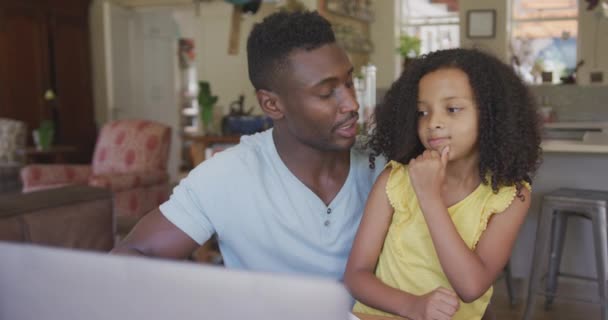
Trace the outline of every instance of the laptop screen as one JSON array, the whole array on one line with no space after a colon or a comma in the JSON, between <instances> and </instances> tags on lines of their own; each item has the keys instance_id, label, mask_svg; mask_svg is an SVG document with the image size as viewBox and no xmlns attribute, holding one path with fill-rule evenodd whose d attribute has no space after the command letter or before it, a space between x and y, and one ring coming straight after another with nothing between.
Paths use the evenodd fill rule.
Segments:
<instances>
[{"instance_id":1,"label":"laptop screen","mask_svg":"<svg viewBox=\"0 0 608 320\"><path fill-rule=\"evenodd\" d=\"M342 284L325 279L300 277L239 271L191 263L136 257L115 256L105 254L0 242L0 319L104 319L174 319L185 320L215 319L265 319L326 320L348 319L351 306L351 298Z\"/></svg>"}]
</instances>

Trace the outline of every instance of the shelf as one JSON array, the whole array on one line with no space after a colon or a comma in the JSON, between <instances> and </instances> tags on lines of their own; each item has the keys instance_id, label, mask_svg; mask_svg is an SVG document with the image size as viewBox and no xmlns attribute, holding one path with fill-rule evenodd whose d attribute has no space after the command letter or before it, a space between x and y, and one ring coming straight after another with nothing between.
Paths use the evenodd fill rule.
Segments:
<instances>
[{"instance_id":1,"label":"shelf","mask_svg":"<svg viewBox=\"0 0 608 320\"><path fill-rule=\"evenodd\" d=\"M184 126L183 129L184 134L187 135L194 135L196 134L198 130L196 126Z\"/></svg>"},{"instance_id":2,"label":"shelf","mask_svg":"<svg viewBox=\"0 0 608 320\"><path fill-rule=\"evenodd\" d=\"M325 4L325 10L329 13L339 16L364 22L369 23L374 21L374 15L370 5L362 7L356 2L341 0L327 0ZM346 8L351 5L351 8Z\"/></svg>"},{"instance_id":3,"label":"shelf","mask_svg":"<svg viewBox=\"0 0 608 320\"><path fill-rule=\"evenodd\" d=\"M187 116L198 116L199 112L198 108L185 108L183 109L182 110L182 115Z\"/></svg>"}]
</instances>

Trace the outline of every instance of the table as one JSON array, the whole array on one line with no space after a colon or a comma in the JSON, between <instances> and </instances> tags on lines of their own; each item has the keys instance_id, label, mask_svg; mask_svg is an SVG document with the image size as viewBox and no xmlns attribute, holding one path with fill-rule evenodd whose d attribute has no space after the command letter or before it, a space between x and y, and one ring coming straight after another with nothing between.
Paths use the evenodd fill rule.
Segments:
<instances>
[{"instance_id":1,"label":"table","mask_svg":"<svg viewBox=\"0 0 608 320\"><path fill-rule=\"evenodd\" d=\"M32 163L37 162L42 159L48 162L55 163L64 163L66 160L64 155L77 152L77 148L73 146L61 145L55 145L43 150L33 147L22 148L17 150L17 153L25 158L26 163Z\"/></svg>"},{"instance_id":2,"label":"table","mask_svg":"<svg viewBox=\"0 0 608 320\"><path fill-rule=\"evenodd\" d=\"M208 148L216 144L230 145L239 143L241 136L234 136L212 135L184 135L183 138L184 141L191 141L190 148L190 155L193 166L195 166L204 161L206 157L205 152Z\"/></svg>"},{"instance_id":3,"label":"table","mask_svg":"<svg viewBox=\"0 0 608 320\"><path fill-rule=\"evenodd\" d=\"M359 313L355 313L353 314L361 320L395 320L402 319L404 318L396 317L391 317L372 315Z\"/></svg>"}]
</instances>

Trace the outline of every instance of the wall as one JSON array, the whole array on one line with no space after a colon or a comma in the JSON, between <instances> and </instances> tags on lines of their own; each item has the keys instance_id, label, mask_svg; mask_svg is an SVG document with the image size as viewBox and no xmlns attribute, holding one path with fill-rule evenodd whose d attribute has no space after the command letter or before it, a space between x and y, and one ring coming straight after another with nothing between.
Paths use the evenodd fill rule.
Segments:
<instances>
[{"instance_id":1,"label":"wall","mask_svg":"<svg viewBox=\"0 0 608 320\"><path fill-rule=\"evenodd\" d=\"M219 96L218 105L227 111L231 102L237 100L240 94L245 95L245 108L254 107L255 113L261 113L253 87L250 83L247 70L246 43L247 37L252 28L253 24L260 21L275 10L275 5L271 3L263 3L256 15L244 15L241 22L239 40L239 50L237 55L228 55L228 44L232 11L232 5L224 2L215 1L208 3L202 3L199 16L190 8L177 8L172 15L177 23L181 37L194 39L195 44L196 62L198 78L209 82L213 94Z\"/></svg>"},{"instance_id":2,"label":"wall","mask_svg":"<svg viewBox=\"0 0 608 320\"><path fill-rule=\"evenodd\" d=\"M373 9L375 13L375 20L371 23L370 30L371 38L374 45L374 50L370 57L370 62L377 67L377 88L388 88L398 76L399 65L401 60L395 48L397 48L399 31L398 30L399 0L377 0L373 2Z\"/></svg>"},{"instance_id":3,"label":"wall","mask_svg":"<svg viewBox=\"0 0 608 320\"><path fill-rule=\"evenodd\" d=\"M596 7L594 11L586 11L587 1L579 1L579 15L578 24L579 28L578 35L578 49L577 54L578 60L582 59L586 62L580 69L577 75L578 84L590 84L589 75L590 72L599 71L603 72L603 86L608 85L608 18L602 14L601 8L601 4Z\"/></svg>"},{"instance_id":4,"label":"wall","mask_svg":"<svg viewBox=\"0 0 608 320\"><path fill-rule=\"evenodd\" d=\"M238 94L244 94L246 107L255 107L256 113L262 113L257 104L254 90L249 81L247 73L246 40L253 24L260 21L266 16L277 10L274 3L263 3L259 11L253 16L244 16L241 22L239 48L239 54L233 56L227 55L230 21L232 6L224 2L215 1L208 3L202 3L199 17L190 7L178 7L174 14L182 37L195 39L195 46L197 70L199 79L209 81L213 92L220 97L218 103L226 111L230 103L238 98ZM377 0L373 2L376 18L370 27L371 36L375 47L370 59L377 67L377 88L386 88L397 78L397 67L400 61L395 52L397 33L396 20L398 0ZM303 0L302 3L312 10L316 9L318 5L318 0Z\"/></svg>"},{"instance_id":5,"label":"wall","mask_svg":"<svg viewBox=\"0 0 608 320\"><path fill-rule=\"evenodd\" d=\"M168 168L171 180L176 181L179 165L180 117L177 102L177 27L171 15L172 10L164 8L152 8L131 9L117 5L114 1L96 0L92 5L90 10L93 60L94 95L96 106L96 120L100 127L109 120L134 118L156 121L169 125L172 129L172 137Z\"/></svg>"},{"instance_id":6,"label":"wall","mask_svg":"<svg viewBox=\"0 0 608 320\"><path fill-rule=\"evenodd\" d=\"M545 98L546 103L556 112L558 121L608 121L608 108L606 108L608 101L608 91L606 86L572 85L539 85L530 87L532 91L538 98L539 104L542 100L541 96Z\"/></svg>"},{"instance_id":7,"label":"wall","mask_svg":"<svg viewBox=\"0 0 608 320\"><path fill-rule=\"evenodd\" d=\"M487 0L483 1L471 0L459 0L460 31L461 47L468 48L475 47L492 53L496 56L504 61L508 61L508 37L507 26L509 18L508 14L510 11L509 1L505 0ZM467 38L467 11L472 10L477 10L480 9L494 9L496 12L496 30L495 37L490 39L471 39Z\"/></svg>"},{"instance_id":8,"label":"wall","mask_svg":"<svg viewBox=\"0 0 608 320\"><path fill-rule=\"evenodd\" d=\"M511 10L510 1L506 0L488 0L484 1L466 0L459 0L460 12L461 47L477 47L485 49L493 53L505 61L508 61L508 52L510 15ZM589 73L593 71L602 71L604 80L602 85L608 85L608 40L608 18L602 14L601 4L596 7L594 11L586 11L587 1L578 1L579 5L578 32L578 47L577 54L578 60L583 59L585 63L578 72L578 83L585 85L590 83L589 78ZM466 11L472 9L495 9L497 14L496 27L496 37L492 39L466 39Z\"/></svg>"},{"instance_id":9,"label":"wall","mask_svg":"<svg viewBox=\"0 0 608 320\"><path fill-rule=\"evenodd\" d=\"M89 20L91 36L92 70L93 95L95 110L95 117L98 127L107 121L107 108L108 104L106 92L107 92L106 79L107 79L106 68L105 53L106 47L104 39L104 3L109 2L106 0L94 0L91 5L89 13Z\"/></svg>"}]
</instances>

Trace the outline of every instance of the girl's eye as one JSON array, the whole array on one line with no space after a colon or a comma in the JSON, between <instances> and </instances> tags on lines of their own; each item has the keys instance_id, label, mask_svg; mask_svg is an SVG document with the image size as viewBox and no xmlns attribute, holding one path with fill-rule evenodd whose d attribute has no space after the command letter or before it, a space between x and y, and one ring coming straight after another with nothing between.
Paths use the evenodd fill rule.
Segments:
<instances>
[{"instance_id":1,"label":"girl's eye","mask_svg":"<svg viewBox=\"0 0 608 320\"><path fill-rule=\"evenodd\" d=\"M458 112L462 110L462 108L458 107L449 107L447 108L448 112L453 113L454 113Z\"/></svg>"},{"instance_id":2,"label":"girl's eye","mask_svg":"<svg viewBox=\"0 0 608 320\"><path fill-rule=\"evenodd\" d=\"M335 90L332 89L332 90L327 93L324 93L320 94L320 97L323 99L328 99L332 97L335 91Z\"/></svg>"},{"instance_id":3,"label":"girl's eye","mask_svg":"<svg viewBox=\"0 0 608 320\"><path fill-rule=\"evenodd\" d=\"M426 111L420 111L420 109L417 113L419 117L425 116L429 113Z\"/></svg>"}]
</instances>

